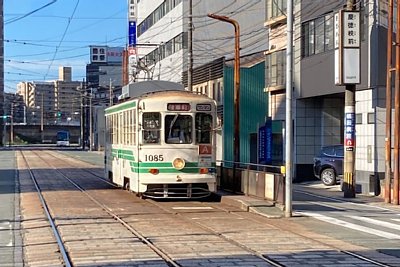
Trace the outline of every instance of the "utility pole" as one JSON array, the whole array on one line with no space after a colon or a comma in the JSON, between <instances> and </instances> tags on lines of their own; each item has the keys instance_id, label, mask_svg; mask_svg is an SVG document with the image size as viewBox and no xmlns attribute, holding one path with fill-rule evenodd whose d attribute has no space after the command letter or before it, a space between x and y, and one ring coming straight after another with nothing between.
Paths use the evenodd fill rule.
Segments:
<instances>
[{"instance_id":1,"label":"utility pole","mask_svg":"<svg viewBox=\"0 0 400 267\"><path fill-rule=\"evenodd\" d=\"M92 123L93 125L92 114L92 100L93 88L89 88L91 89L91 92L89 100L89 132L89 143L90 141L89 148L91 152L93 150L92 145L93 147L93 128Z\"/></svg>"},{"instance_id":2,"label":"utility pole","mask_svg":"<svg viewBox=\"0 0 400 267\"><path fill-rule=\"evenodd\" d=\"M43 144L44 136L44 130L43 132L44 128L43 124L44 122L44 101L43 92L41 92L41 140Z\"/></svg>"},{"instance_id":3,"label":"utility pole","mask_svg":"<svg viewBox=\"0 0 400 267\"><path fill-rule=\"evenodd\" d=\"M352 146L351 149L345 149L344 154L344 182L343 186L344 192L344 198L355 198L355 150ZM345 88L345 117L347 113L354 121L355 113L355 94L356 84L350 84L346 83ZM347 0L347 5L346 10L350 11L354 10L355 0ZM353 133L355 133L355 123L351 123L351 125L346 125L346 131ZM347 144L344 145L347 146ZM354 146L354 144L351 145Z\"/></svg>"},{"instance_id":4,"label":"utility pole","mask_svg":"<svg viewBox=\"0 0 400 267\"><path fill-rule=\"evenodd\" d=\"M192 0L189 0L189 13L188 32L188 80L188 89L189 91L193 91L193 86L192 82L193 74L193 9Z\"/></svg>"},{"instance_id":5,"label":"utility pole","mask_svg":"<svg viewBox=\"0 0 400 267\"><path fill-rule=\"evenodd\" d=\"M109 87L109 91L110 99L109 98L110 102L110 108L113 104L113 96L112 85L112 81L110 77Z\"/></svg>"},{"instance_id":6,"label":"utility pole","mask_svg":"<svg viewBox=\"0 0 400 267\"><path fill-rule=\"evenodd\" d=\"M400 14L400 10L399 6L400 2L399 0L397 2L397 19L396 23L397 27L396 34L396 66L395 87L395 91L394 104L395 108L394 129L394 170L393 193L393 205L399 205L399 170L400 172L399 166L400 162L399 161L399 141L400 127L399 123L400 119L400 29L399 31L400 24L400 20L399 16Z\"/></svg>"},{"instance_id":7,"label":"utility pole","mask_svg":"<svg viewBox=\"0 0 400 267\"><path fill-rule=\"evenodd\" d=\"M388 21L387 46L387 68L386 91L386 127L385 150L386 154L385 163L385 202L390 204L391 200L391 159L392 161L391 152L391 139L392 109L392 71L397 69L392 69L392 54L393 42L392 38L393 32L393 15L394 7L393 9L394 0L389 0ZM398 36L398 34L395 35Z\"/></svg>"},{"instance_id":8,"label":"utility pole","mask_svg":"<svg viewBox=\"0 0 400 267\"><path fill-rule=\"evenodd\" d=\"M240 126L239 110L240 98L240 28L238 22L228 17L214 14L208 14L208 17L220 20L229 23L233 25L235 29L235 45L234 68L234 172L236 167L240 162L240 136L239 132Z\"/></svg>"},{"instance_id":9,"label":"utility pole","mask_svg":"<svg viewBox=\"0 0 400 267\"><path fill-rule=\"evenodd\" d=\"M14 108L14 103L11 103L11 110L10 125L10 144L11 146L14 142L14 138L13 136L14 134L13 128L13 124Z\"/></svg>"},{"instance_id":10,"label":"utility pole","mask_svg":"<svg viewBox=\"0 0 400 267\"><path fill-rule=\"evenodd\" d=\"M81 84L81 97L80 114L80 127L81 132L80 135L82 150L86 149L85 148L84 139L84 88L84 80Z\"/></svg>"},{"instance_id":11,"label":"utility pole","mask_svg":"<svg viewBox=\"0 0 400 267\"><path fill-rule=\"evenodd\" d=\"M292 217L292 179L293 153L293 144L292 109L292 99L293 81L292 83L293 75L293 0L287 0L287 36L286 59L286 99L285 136L286 141L285 150L285 217Z\"/></svg>"}]
</instances>

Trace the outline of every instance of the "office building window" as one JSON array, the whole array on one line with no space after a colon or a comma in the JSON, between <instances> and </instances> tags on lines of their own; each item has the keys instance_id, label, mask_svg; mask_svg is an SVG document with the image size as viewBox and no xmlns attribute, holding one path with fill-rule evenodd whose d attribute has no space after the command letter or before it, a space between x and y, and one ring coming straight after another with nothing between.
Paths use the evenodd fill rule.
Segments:
<instances>
[{"instance_id":1,"label":"office building window","mask_svg":"<svg viewBox=\"0 0 400 267\"><path fill-rule=\"evenodd\" d=\"M374 124L375 122L375 114L373 113L368 113L367 122L369 124Z\"/></svg>"},{"instance_id":2,"label":"office building window","mask_svg":"<svg viewBox=\"0 0 400 267\"><path fill-rule=\"evenodd\" d=\"M141 35L151 27L157 22L163 18L167 13L173 9L183 1L181 0L166 0L162 3L150 14L137 26L137 38Z\"/></svg>"},{"instance_id":3,"label":"office building window","mask_svg":"<svg viewBox=\"0 0 400 267\"><path fill-rule=\"evenodd\" d=\"M285 87L286 79L286 50L280 50L266 55L266 87L269 88L274 88L281 89Z\"/></svg>"},{"instance_id":4,"label":"office building window","mask_svg":"<svg viewBox=\"0 0 400 267\"><path fill-rule=\"evenodd\" d=\"M302 57L307 57L315 54L319 54L333 49L333 37L334 33L333 24L333 14L331 13L324 16L315 19L310 21L304 22L301 27L301 31L302 33L301 37L302 49Z\"/></svg>"},{"instance_id":5,"label":"office building window","mask_svg":"<svg viewBox=\"0 0 400 267\"><path fill-rule=\"evenodd\" d=\"M355 119L355 123L358 124L362 124L362 113L357 113Z\"/></svg>"},{"instance_id":6,"label":"office building window","mask_svg":"<svg viewBox=\"0 0 400 267\"><path fill-rule=\"evenodd\" d=\"M267 21L281 16L286 15L287 5L286 7L287 0L267 0L266 3L266 19Z\"/></svg>"},{"instance_id":7,"label":"office building window","mask_svg":"<svg viewBox=\"0 0 400 267\"><path fill-rule=\"evenodd\" d=\"M183 44L183 40L186 34L182 33L168 41L157 48L145 56L145 62L150 65L154 64L184 48Z\"/></svg>"}]
</instances>

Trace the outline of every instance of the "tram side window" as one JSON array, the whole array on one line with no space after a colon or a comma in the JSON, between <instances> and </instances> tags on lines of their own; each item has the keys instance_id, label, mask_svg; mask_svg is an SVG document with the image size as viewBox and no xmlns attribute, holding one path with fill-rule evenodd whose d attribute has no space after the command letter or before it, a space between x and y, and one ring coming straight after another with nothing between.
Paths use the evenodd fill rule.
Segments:
<instances>
[{"instance_id":1,"label":"tram side window","mask_svg":"<svg viewBox=\"0 0 400 267\"><path fill-rule=\"evenodd\" d=\"M110 131L111 133L110 128L110 116L107 116L106 119L106 130L105 128L106 133L105 135L106 139L106 143L110 143Z\"/></svg>"},{"instance_id":2,"label":"tram side window","mask_svg":"<svg viewBox=\"0 0 400 267\"><path fill-rule=\"evenodd\" d=\"M165 115L165 142L169 144L192 144L192 116L188 115L180 115L177 114L173 115Z\"/></svg>"},{"instance_id":3,"label":"tram side window","mask_svg":"<svg viewBox=\"0 0 400 267\"><path fill-rule=\"evenodd\" d=\"M113 117L113 127L112 125L113 129L113 133L112 140L113 138L112 143L114 144L118 144L118 114L114 114L112 115Z\"/></svg>"},{"instance_id":4,"label":"tram side window","mask_svg":"<svg viewBox=\"0 0 400 267\"><path fill-rule=\"evenodd\" d=\"M212 125L213 120L212 119L212 115L204 113L197 113L195 119L196 139L196 143L205 144L210 144L211 142Z\"/></svg>"},{"instance_id":5,"label":"tram side window","mask_svg":"<svg viewBox=\"0 0 400 267\"><path fill-rule=\"evenodd\" d=\"M131 136L131 143L134 145L136 145L136 131L137 133L136 124L136 109L135 109L131 111L131 130L132 132L130 136Z\"/></svg>"},{"instance_id":6,"label":"tram side window","mask_svg":"<svg viewBox=\"0 0 400 267\"><path fill-rule=\"evenodd\" d=\"M145 112L147 113L143 113L143 143L146 144L156 144L160 143L161 114L156 112Z\"/></svg>"}]
</instances>

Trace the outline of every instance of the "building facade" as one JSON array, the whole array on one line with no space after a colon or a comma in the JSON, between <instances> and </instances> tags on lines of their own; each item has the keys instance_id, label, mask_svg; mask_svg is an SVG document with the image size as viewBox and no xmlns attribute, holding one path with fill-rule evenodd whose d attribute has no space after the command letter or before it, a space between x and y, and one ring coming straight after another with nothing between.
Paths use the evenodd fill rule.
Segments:
<instances>
[{"instance_id":1,"label":"building facade","mask_svg":"<svg viewBox=\"0 0 400 267\"><path fill-rule=\"evenodd\" d=\"M107 106L111 103L115 102L121 93L122 87L122 78L123 76L122 71L123 53L124 47L118 47L100 46L92 45L90 48L90 63L86 67L86 87L92 96L94 105L100 105Z\"/></svg>"},{"instance_id":2,"label":"building facade","mask_svg":"<svg viewBox=\"0 0 400 267\"><path fill-rule=\"evenodd\" d=\"M293 81L294 99L294 118L295 178L300 180L313 178L313 159L323 146L333 144L343 144L344 128L344 98L345 86L335 86L334 67L334 14L345 7L346 1L337 1L331 0L322 2L309 0L295 1L294 20L294 77ZM360 11L361 22L361 64L360 68L361 78L361 83L356 86L356 159L355 164L357 189L366 194L374 192L374 179L384 179L385 163L385 100L387 17L387 1L377 0L362 0L356 2L355 8ZM265 25L269 30L269 49L266 53L266 90L269 94L270 104L269 114L273 120L284 121L285 117L285 98L286 84L285 77L286 59L286 36L284 32L286 28L286 0L267 0L266 5L267 15Z\"/></svg>"},{"instance_id":3,"label":"building facade","mask_svg":"<svg viewBox=\"0 0 400 267\"><path fill-rule=\"evenodd\" d=\"M43 123L44 125L65 124L78 124L80 119L81 105L81 101L82 94L81 89L82 83L77 81L71 81L71 68L67 67L60 67L59 72L59 80L47 82L20 82L17 86L17 94L21 96L25 105L25 121L29 124L36 124Z\"/></svg>"},{"instance_id":4,"label":"building facade","mask_svg":"<svg viewBox=\"0 0 400 267\"><path fill-rule=\"evenodd\" d=\"M150 73L151 78L178 82L182 82L182 74L188 70L188 29L189 1L175 0L156 0L154 1L139 1L138 6L138 24L137 28L138 48L138 53L142 63L146 69L139 71L138 80L147 79ZM237 21L240 25L241 37L240 44L242 56L248 54L265 50L267 46L267 29L263 28L264 14L264 6L263 1L252 0L248 1L239 1L221 0L217 1L205 0L193 0L192 10L193 24L193 67L196 68L222 57L233 58L234 54L234 27L228 23L209 18L207 14L212 13L227 16Z\"/></svg>"}]
</instances>

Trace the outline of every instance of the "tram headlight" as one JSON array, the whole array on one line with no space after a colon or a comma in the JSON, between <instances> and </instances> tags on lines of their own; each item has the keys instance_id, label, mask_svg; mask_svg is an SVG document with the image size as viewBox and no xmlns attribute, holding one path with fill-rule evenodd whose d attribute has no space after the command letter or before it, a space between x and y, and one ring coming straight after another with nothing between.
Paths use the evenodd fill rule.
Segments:
<instances>
[{"instance_id":1,"label":"tram headlight","mask_svg":"<svg viewBox=\"0 0 400 267\"><path fill-rule=\"evenodd\" d=\"M178 170L182 170L185 166L185 161L181 158L175 158L172 163L173 167Z\"/></svg>"}]
</instances>

